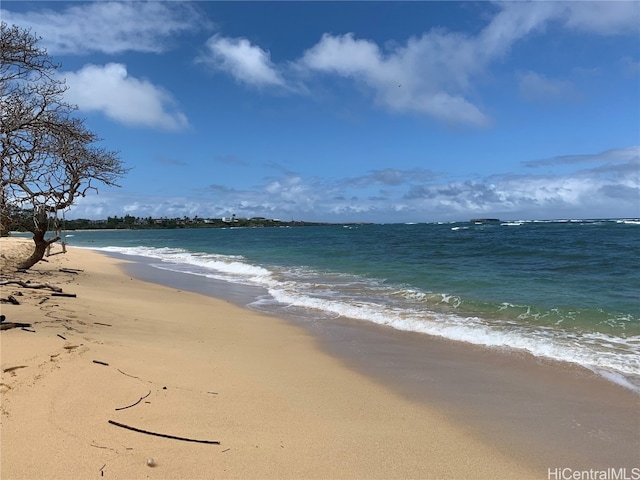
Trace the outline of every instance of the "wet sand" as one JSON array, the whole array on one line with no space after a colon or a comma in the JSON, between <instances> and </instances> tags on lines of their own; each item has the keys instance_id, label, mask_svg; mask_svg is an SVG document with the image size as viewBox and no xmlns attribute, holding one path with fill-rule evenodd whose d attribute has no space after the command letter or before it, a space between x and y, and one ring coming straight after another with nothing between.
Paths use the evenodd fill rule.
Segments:
<instances>
[{"instance_id":1,"label":"wet sand","mask_svg":"<svg viewBox=\"0 0 640 480\"><path fill-rule=\"evenodd\" d=\"M367 376L411 401L434 407L467 428L480 440L489 441L546 477L548 469L567 468L574 470L605 470L609 468L625 468L629 472L640 466L640 395L579 365L543 359L521 351L505 349L492 349L412 332L404 332L367 322L345 318L315 320L291 316L287 320L311 333L324 351L341 360L346 366ZM159 271L140 257L136 263L128 264L127 271L136 277L224 298L239 304L245 304L261 293L259 289L232 285L217 281L204 281L199 277L167 271Z\"/></svg>"}]
</instances>

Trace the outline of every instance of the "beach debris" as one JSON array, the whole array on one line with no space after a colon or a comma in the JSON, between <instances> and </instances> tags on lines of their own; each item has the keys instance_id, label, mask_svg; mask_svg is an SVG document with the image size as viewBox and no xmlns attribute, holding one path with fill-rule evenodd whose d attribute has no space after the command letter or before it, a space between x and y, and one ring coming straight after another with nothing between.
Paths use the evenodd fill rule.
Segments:
<instances>
[{"instance_id":1,"label":"beach debris","mask_svg":"<svg viewBox=\"0 0 640 480\"><path fill-rule=\"evenodd\" d=\"M78 269L64 268L60 268L59 271L62 272L66 273L77 274L84 271L85 270Z\"/></svg>"},{"instance_id":2,"label":"beach debris","mask_svg":"<svg viewBox=\"0 0 640 480\"><path fill-rule=\"evenodd\" d=\"M66 337L62 336L61 334L57 334L57 336L64 340L66 340Z\"/></svg>"},{"instance_id":3,"label":"beach debris","mask_svg":"<svg viewBox=\"0 0 640 480\"><path fill-rule=\"evenodd\" d=\"M138 404L143 400L148 397L151 393L151 391L149 391L148 394L145 395L141 397L140 398L139 400L132 404L124 407L115 408L116 411L127 409L132 407Z\"/></svg>"},{"instance_id":4,"label":"beach debris","mask_svg":"<svg viewBox=\"0 0 640 480\"><path fill-rule=\"evenodd\" d=\"M50 298L48 297L44 297L39 303L39 305L44 303L45 302Z\"/></svg>"},{"instance_id":5,"label":"beach debris","mask_svg":"<svg viewBox=\"0 0 640 480\"><path fill-rule=\"evenodd\" d=\"M63 297L67 297L76 298L77 294L67 293L56 292L51 294L52 296Z\"/></svg>"},{"instance_id":6,"label":"beach debris","mask_svg":"<svg viewBox=\"0 0 640 480\"><path fill-rule=\"evenodd\" d=\"M22 365L18 366L10 367L3 369L3 373L7 373L15 371L15 370L29 367L26 365Z\"/></svg>"},{"instance_id":7,"label":"beach debris","mask_svg":"<svg viewBox=\"0 0 640 480\"><path fill-rule=\"evenodd\" d=\"M100 470L100 475L103 476L104 476L104 469L106 466L106 464L105 464L100 468L99 472Z\"/></svg>"},{"instance_id":8,"label":"beach debris","mask_svg":"<svg viewBox=\"0 0 640 480\"><path fill-rule=\"evenodd\" d=\"M9 303L15 305L20 305L20 302L12 295L7 296L9 297L4 298L0 298L0 303Z\"/></svg>"},{"instance_id":9,"label":"beach debris","mask_svg":"<svg viewBox=\"0 0 640 480\"><path fill-rule=\"evenodd\" d=\"M126 376L137 379L141 379L139 377L128 374L119 369L116 370Z\"/></svg>"},{"instance_id":10,"label":"beach debris","mask_svg":"<svg viewBox=\"0 0 640 480\"><path fill-rule=\"evenodd\" d=\"M147 466L151 467L155 467L156 465L154 458L150 457L151 458L148 458L146 462Z\"/></svg>"},{"instance_id":11,"label":"beach debris","mask_svg":"<svg viewBox=\"0 0 640 480\"><path fill-rule=\"evenodd\" d=\"M31 327L31 323L9 322L5 322L6 318L6 316L4 315L0 315L0 330L6 330L14 328L20 328L24 329L27 327Z\"/></svg>"},{"instance_id":12,"label":"beach debris","mask_svg":"<svg viewBox=\"0 0 640 480\"><path fill-rule=\"evenodd\" d=\"M100 365L109 366L109 364L108 363L97 360L93 360L93 363L100 364Z\"/></svg>"},{"instance_id":13,"label":"beach debris","mask_svg":"<svg viewBox=\"0 0 640 480\"><path fill-rule=\"evenodd\" d=\"M30 327L33 325L29 323L11 322L3 322L1 323L0 324L0 330L6 330L14 328L20 328L24 330L25 328ZM24 331L28 331L30 330L26 330Z\"/></svg>"},{"instance_id":14,"label":"beach debris","mask_svg":"<svg viewBox=\"0 0 640 480\"><path fill-rule=\"evenodd\" d=\"M95 325L109 326L110 327L113 325L99 322L94 322Z\"/></svg>"},{"instance_id":15,"label":"beach debris","mask_svg":"<svg viewBox=\"0 0 640 480\"><path fill-rule=\"evenodd\" d=\"M49 289L55 292L62 293L62 288L58 287L48 284L31 284L28 280L27 282L16 280L6 280L4 281L0 281L0 286L12 284L16 284L24 288L41 289Z\"/></svg>"},{"instance_id":16,"label":"beach debris","mask_svg":"<svg viewBox=\"0 0 640 480\"><path fill-rule=\"evenodd\" d=\"M177 436L160 433L152 432L141 429L123 424L116 422L112 420L108 420L108 423L119 427L146 434L165 438L183 441L199 443L208 444L213 444L218 445L221 443L218 441L193 439L185 437L181 437Z\"/></svg>"}]
</instances>

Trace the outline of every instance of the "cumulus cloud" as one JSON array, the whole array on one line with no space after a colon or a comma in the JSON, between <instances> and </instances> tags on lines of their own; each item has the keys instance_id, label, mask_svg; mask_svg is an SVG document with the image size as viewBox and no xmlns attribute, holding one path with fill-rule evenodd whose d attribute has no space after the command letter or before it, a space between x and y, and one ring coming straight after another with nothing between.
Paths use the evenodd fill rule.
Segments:
<instances>
[{"instance_id":1,"label":"cumulus cloud","mask_svg":"<svg viewBox=\"0 0 640 480\"><path fill-rule=\"evenodd\" d=\"M151 197L143 199L123 193L113 194L107 199L111 209L104 209L103 195L91 197L101 201L96 203L87 197L74 207L73 217L88 217L83 212L107 212L112 215L116 205L123 205L128 213L140 216L227 216L234 213L238 216L270 216L274 218L334 221L369 221L386 222L452 220L464 220L474 216L495 216L505 219L640 217L640 163L637 156L615 162L606 161L603 156L579 156L583 161L567 162L578 166L577 170L562 174L501 174L471 181L460 181L424 172L416 176L407 171L389 169L369 172L357 177L338 179L307 177L291 173L284 173L252 188L238 189L222 185L212 185L198 192L194 190L192 197ZM612 149L610 158L623 158L625 149ZM381 188L375 193L371 193L371 187ZM579 169L586 164L589 168Z\"/></svg>"},{"instance_id":2,"label":"cumulus cloud","mask_svg":"<svg viewBox=\"0 0 640 480\"><path fill-rule=\"evenodd\" d=\"M640 215L640 147L634 147L611 149L597 153L559 156L548 159L525 162L524 166L533 167L575 166L575 170L560 174L547 173L543 174L495 175L480 181L455 182L444 184L428 184L411 187L406 196L411 201L433 206L439 205L453 212L499 213L521 218L556 218L563 216L594 218L605 216L631 216L636 217Z\"/></svg>"},{"instance_id":3,"label":"cumulus cloud","mask_svg":"<svg viewBox=\"0 0 640 480\"><path fill-rule=\"evenodd\" d=\"M299 69L307 70L349 78L373 91L375 102L380 106L399 113L410 112L427 115L452 123L467 123L477 125L485 125L489 123L488 117L464 97L463 93L470 87L470 76L482 68L473 57L473 45L466 36L448 33L437 30L417 38L410 39L405 47L397 47L384 53L373 41L358 39L351 33L337 36L325 34L318 43L306 51L297 63Z\"/></svg>"},{"instance_id":4,"label":"cumulus cloud","mask_svg":"<svg viewBox=\"0 0 640 480\"><path fill-rule=\"evenodd\" d=\"M472 36L437 28L425 33L419 37L409 39L404 46L395 46L384 51L371 40L356 39L354 34L336 35L325 34L318 43L307 50L297 63L299 69L348 78L372 91L376 104L389 110L401 113L410 112L424 114L445 122L483 126L489 124L490 120L483 107L473 100L473 85L486 71L492 63L506 55L517 41L529 35L542 30L551 22L556 22L568 28L596 34L613 34L635 32L640 15L638 5L633 2L498 2L498 12L478 35ZM550 79L531 71L520 76L521 93L527 99L558 98L572 91L569 82Z\"/></svg>"},{"instance_id":5,"label":"cumulus cloud","mask_svg":"<svg viewBox=\"0 0 640 480\"><path fill-rule=\"evenodd\" d=\"M552 22L569 29L596 34L623 34L635 31L639 15L638 6L630 2L526 2L494 2L496 12L484 29L474 36L435 28L416 37L383 48L371 40L358 38L352 33L337 35L325 33L317 43L309 48L297 59L285 65L274 65L268 52L244 38L231 38L215 35L207 41L208 54L200 58L240 82L254 87L277 86L300 92L309 90L298 87L292 88L296 74L311 84L318 76L346 78L371 95L376 105L391 112L425 115L450 124L489 125L491 120L483 105L478 101L474 86L487 72L492 63L507 55L516 42L529 35L542 31ZM559 98L573 89L568 82L547 78L531 71L520 75L520 89L525 99Z\"/></svg>"},{"instance_id":6,"label":"cumulus cloud","mask_svg":"<svg viewBox=\"0 0 640 480\"><path fill-rule=\"evenodd\" d=\"M199 61L209 64L215 69L228 73L236 80L245 84L258 87L267 86L284 86L285 82L270 60L270 53L253 44L245 38L230 38L219 35L215 35L206 42L207 54L199 57Z\"/></svg>"},{"instance_id":7,"label":"cumulus cloud","mask_svg":"<svg viewBox=\"0 0 640 480\"><path fill-rule=\"evenodd\" d=\"M85 54L95 52L113 54L132 51L158 53L166 50L170 45L170 38L181 33L199 30L206 22L193 6L186 2L158 2L152 1L110 2L91 2L72 5L61 11L55 11L48 9L19 13L1 9L1 17L6 23L19 25L24 28L31 28L36 35L40 36L49 53L54 55L65 54Z\"/></svg>"},{"instance_id":8,"label":"cumulus cloud","mask_svg":"<svg viewBox=\"0 0 640 480\"><path fill-rule=\"evenodd\" d=\"M129 76L125 65L118 63L112 63L102 66L89 64L76 72L62 72L60 77L65 78L69 88L65 94L66 99L84 111L97 111L118 122L133 126L142 126L173 130L185 128L188 124L186 116L175 108L174 101L171 95L163 89L148 81Z\"/></svg>"},{"instance_id":9,"label":"cumulus cloud","mask_svg":"<svg viewBox=\"0 0 640 480\"><path fill-rule=\"evenodd\" d=\"M477 96L475 86L492 64L508 54L516 42L553 24L571 30L601 35L636 33L640 15L640 3L628 1L608 2L573 2L493 2L494 15L476 36L436 28L393 46L382 47L370 40L356 38L354 34L335 35L326 34L296 60L282 65L273 64L268 51L244 38L231 38L216 34L206 42L207 53L198 59L248 86L284 88L292 92L307 92L294 77L299 75L309 82L318 74L349 79L371 95L377 106L399 114L409 113L428 116L447 123L485 126L491 123L489 115ZM78 54L96 52L112 54L130 51L159 53L169 48L171 37L201 29L207 22L198 11L196 2L91 2L71 5L62 11L44 10L22 13L1 10L4 21L31 28L42 37L51 54ZM521 76L521 90L526 99L543 95L558 96L571 85L530 73Z\"/></svg>"}]
</instances>

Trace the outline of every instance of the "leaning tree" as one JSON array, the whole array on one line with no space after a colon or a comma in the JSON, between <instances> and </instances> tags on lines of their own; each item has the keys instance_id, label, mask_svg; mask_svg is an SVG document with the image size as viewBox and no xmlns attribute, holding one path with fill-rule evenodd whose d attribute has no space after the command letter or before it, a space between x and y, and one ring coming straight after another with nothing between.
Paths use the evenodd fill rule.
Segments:
<instances>
[{"instance_id":1,"label":"leaning tree","mask_svg":"<svg viewBox=\"0 0 640 480\"><path fill-rule=\"evenodd\" d=\"M58 212L67 210L77 198L85 196L91 190L97 191L97 185L117 186L115 182L126 173L118 154L95 145L101 140L85 127L83 120L73 116L77 108L63 100L67 85L57 75L58 65L53 63L46 50L38 46L39 39L26 30L2 22L0 42L0 139L2 146L0 165L2 176L0 187L0 231L19 226L32 233L35 246L32 254L17 266L22 269L28 269L42 259L48 246L60 239L56 235L46 239L52 218L58 219Z\"/></svg>"}]
</instances>

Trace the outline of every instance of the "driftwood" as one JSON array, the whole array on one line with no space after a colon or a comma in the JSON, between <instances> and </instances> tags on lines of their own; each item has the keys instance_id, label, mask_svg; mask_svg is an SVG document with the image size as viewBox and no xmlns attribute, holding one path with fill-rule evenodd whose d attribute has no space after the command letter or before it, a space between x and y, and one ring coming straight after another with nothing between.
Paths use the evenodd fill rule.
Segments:
<instances>
[{"instance_id":1,"label":"driftwood","mask_svg":"<svg viewBox=\"0 0 640 480\"><path fill-rule=\"evenodd\" d=\"M109 327L113 326L110 324L102 323L98 322L94 322L95 325L109 326Z\"/></svg>"},{"instance_id":2,"label":"driftwood","mask_svg":"<svg viewBox=\"0 0 640 480\"><path fill-rule=\"evenodd\" d=\"M21 365L19 366L11 367L3 369L3 373L8 373L18 369L25 368L29 367L26 365Z\"/></svg>"},{"instance_id":3,"label":"driftwood","mask_svg":"<svg viewBox=\"0 0 640 480\"><path fill-rule=\"evenodd\" d=\"M30 284L32 283L16 280L6 280L0 282L0 286L12 284L16 284L24 288L43 289L49 289L55 292L61 293L63 288L58 287L48 284Z\"/></svg>"},{"instance_id":4,"label":"driftwood","mask_svg":"<svg viewBox=\"0 0 640 480\"><path fill-rule=\"evenodd\" d=\"M109 364L108 363L97 360L93 360L93 363L100 364L100 365L109 366Z\"/></svg>"},{"instance_id":5,"label":"driftwood","mask_svg":"<svg viewBox=\"0 0 640 480\"><path fill-rule=\"evenodd\" d=\"M14 305L20 305L20 302L12 295L7 296L9 297L4 298L0 298L0 303L10 303Z\"/></svg>"},{"instance_id":6,"label":"driftwood","mask_svg":"<svg viewBox=\"0 0 640 480\"><path fill-rule=\"evenodd\" d=\"M188 438L147 431L119 423L109 419L108 423L119 427L146 434L155 436L177 440L199 443L210 444L214 444L219 445L220 441L202 440Z\"/></svg>"},{"instance_id":7,"label":"driftwood","mask_svg":"<svg viewBox=\"0 0 640 480\"><path fill-rule=\"evenodd\" d=\"M0 324L0 330L6 330L14 328L21 328L30 327L33 325L29 323L9 322L3 322L1 323Z\"/></svg>"},{"instance_id":8,"label":"driftwood","mask_svg":"<svg viewBox=\"0 0 640 480\"><path fill-rule=\"evenodd\" d=\"M60 297L69 297L74 298L78 295L75 294L67 293L53 293L50 295Z\"/></svg>"},{"instance_id":9,"label":"driftwood","mask_svg":"<svg viewBox=\"0 0 640 480\"><path fill-rule=\"evenodd\" d=\"M64 340L66 340L66 338L60 334L57 334L57 336Z\"/></svg>"},{"instance_id":10,"label":"driftwood","mask_svg":"<svg viewBox=\"0 0 640 480\"><path fill-rule=\"evenodd\" d=\"M79 272L83 272L83 270L79 269L64 268L60 268L59 271L61 272L74 274L78 274Z\"/></svg>"},{"instance_id":11,"label":"driftwood","mask_svg":"<svg viewBox=\"0 0 640 480\"><path fill-rule=\"evenodd\" d=\"M138 404L144 399L148 397L151 393L151 391L149 391L149 393L139 399L139 400L132 404L124 407L115 408L116 411L127 409L132 407Z\"/></svg>"}]
</instances>

